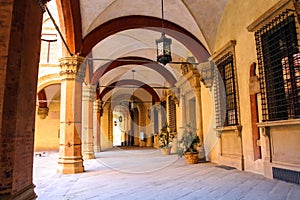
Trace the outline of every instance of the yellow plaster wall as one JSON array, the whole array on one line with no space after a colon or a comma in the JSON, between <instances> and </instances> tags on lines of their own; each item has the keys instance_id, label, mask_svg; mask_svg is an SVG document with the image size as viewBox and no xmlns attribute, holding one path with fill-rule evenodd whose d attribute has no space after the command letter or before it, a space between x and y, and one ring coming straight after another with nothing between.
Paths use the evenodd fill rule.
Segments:
<instances>
[{"instance_id":1,"label":"yellow plaster wall","mask_svg":"<svg viewBox=\"0 0 300 200\"><path fill-rule=\"evenodd\" d=\"M245 162L245 170L263 174L263 164L262 160L254 161L253 154L252 138L250 100L249 89L250 64L257 61L256 56L256 51L254 33L248 32L247 27L248 26L261 15L274 5L279 0L268 0L264 1L250 0L245 1L237 0L230 0L227 5L221 22L219 28L216 40L214 51L215 52L231 40L236 40L235 54L236 58L237 75L239 91L240 119L242 127L243 147ZM213 162L217 162L218 145L216 145L211 157Z\"/></svg>"},{"instance_id":2,"label":"yellow plaster wall","mask_svg":"<svg viewBox=\"0 0 300 200\"><path fill-rule=\"evenodd\" d=\"M58 138L59 132L58 134L60 123L60 103L58 102L51 102L49 106L49 111L48 116L44 119L40 119L36 112L35 136L35 141L34 150L37 151L58 151L59 147L59 136Z\"/></svg>"},{"instance_id":3,"label":"yellow plaster wall","mask_svg":"<svg viewBox=\"0 0 300 200\"><path fill-rule=\"evenodd\" d=\"M205 147L205 151L207 159L216 162L218 155L219 150L217 145L218 139L218 138L214 129L215 127L214 103L214 96L213 92L202 83L201 84L201 90L202 110L203 129L204 143Z\"/></svg>"}]
</instances>

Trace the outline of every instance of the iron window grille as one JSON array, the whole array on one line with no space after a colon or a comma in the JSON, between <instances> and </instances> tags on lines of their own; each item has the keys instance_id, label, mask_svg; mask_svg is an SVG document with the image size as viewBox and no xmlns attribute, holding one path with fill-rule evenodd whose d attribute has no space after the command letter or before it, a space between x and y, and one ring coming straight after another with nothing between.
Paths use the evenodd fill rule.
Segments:
<instances>
[{"instance_id":1,"label":"iron window grille","mask_svg":"<svg viewBox=\"0 0 300 200\"><path fill-rule=\"evenodd\" d=\"M169 109L168 107L169 111L169 125L172 132L176 132L176 104L174 100L170 95L169 97Z\"/></svg>"},{"instance_id":2,"label":"iron window grille","mask_svg":"<svg viewBox=\"0 0 300 200\"><path fill-rule=\"evenodd\" d=\"M263 121L268 121L283 120L300 117L300 58L296 23L294 14L292 14L288 11L285 11L259 30L255 32L255 36L258 62L260 79L260 84L262 108Z\"/></svg>"},{"instance_id":3,"label":"iron window grille","mask_svg":"<svg viewBox=\"0 0 300 200\"><path fill-rule=\"evenodd\" d=\"M216 61L217 68L216 73L221 74L216 76L215 82L216 81L215 87L216 111L216 119L217 127L237 125L239 124L238 113L238 106L237 108L238 102L237 95L236 82L234 65L234 61L232 53L229 53Z\"/></svg>"}]
</instances>

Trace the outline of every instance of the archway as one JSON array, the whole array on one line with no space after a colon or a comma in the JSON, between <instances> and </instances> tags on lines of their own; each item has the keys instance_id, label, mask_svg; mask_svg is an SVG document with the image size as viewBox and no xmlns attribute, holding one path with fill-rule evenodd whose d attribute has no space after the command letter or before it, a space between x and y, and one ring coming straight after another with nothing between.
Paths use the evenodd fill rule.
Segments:
<instances>
[{"instance_id":1,"label":"archway","mask_svg":"<svg viewBox=\"0 0 300 200\"><path fill-rule=\"evenodd\" d=\"M168 83L172 86L174 86L177 81L175 77L165 68L161 66L161 65L149 59L140 57L122 57L118 59L117 59L106 64L98 68L94 73L92 79L91 77L91 82L92 84L96 84L101 77L111 70L112 70L125 65L141 65L147 68L149 68L157 72L165 78Z\"/></svg>"},{"instance_id":2,"label":"archway","mask_svg":"<svg viewBox=\"0 0 300 200\"><path fill-rule=\"evenodd\" d=\"M106 38L118 32L131 29L143 28L161 32L161 19L154 17L148 16L134 15L130 15L132 16L127 16L116 18L104 23L97 27L86 36L84 37L80 54L84 56L88 55L91 51L94 46L101 41ZM206 62L209 56L210 56L208 52L201 42L192 34L188 31L180 26L170 21L164 20L164 32L180 42L192 52L199 62Z\"/></svg>"}]
</instances>

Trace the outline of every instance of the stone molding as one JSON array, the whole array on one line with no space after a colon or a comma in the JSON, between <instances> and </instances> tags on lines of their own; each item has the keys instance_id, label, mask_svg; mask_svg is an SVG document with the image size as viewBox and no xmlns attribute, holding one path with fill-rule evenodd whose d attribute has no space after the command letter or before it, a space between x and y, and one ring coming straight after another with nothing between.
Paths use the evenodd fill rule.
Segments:
<instances>
[{"instance_id":1,"label":"stone molding","mask_svg":"<svg viewBox=\"0 0 300 200\"><path fill-rule=\"evenodd\" d=\"M217 137L219 138L222 136L220 135L227 132L231 132L233 131L235 132L237 137L241 137L242 135L241 136L242 126L240 125L236 125L234 126L230 126L218 127L214 130L216 130Z\"/></svg>"},{"instance_id":2,"label":"stone molding","mask_svg":"<svg viewBox=\"0 0 300 200\"><path fill-rule=\"evenodd\" d=\"M261 128L264 127L282 126L293 125L300 125L300 119L291 119L287 120L283 120L275 121L270 121L257 123L257 126Z\"/></svg>"},{"instance_id":3,"label":"stone molding","mask_svg":"<svg viewBox=\"0 0 300 200\"><path fill-rule=\"evenodd\" d=\"M272 7L260 16L250 24L247 28L248 31L250 32L254 32L261 28L268 23L279 14L286 10L287 9L294 9L293 2L292 0L282 0L278 2Z\"/></svg>"},{"instance_id":4,"label":"stone molding","mask_svg":"<svg viewBox=\"0 0 300 200\"><path fill-rule=\"evenodd\" d=\"M228 42L222 47L217 51L214 52L210 59L211 60L215 62L217 61L228 54L233 54L231 55L235 56L235 52L236 40L231 40ZM234 66L235 64L235 58L234 60Z\"/></svg>"}]
</instances>

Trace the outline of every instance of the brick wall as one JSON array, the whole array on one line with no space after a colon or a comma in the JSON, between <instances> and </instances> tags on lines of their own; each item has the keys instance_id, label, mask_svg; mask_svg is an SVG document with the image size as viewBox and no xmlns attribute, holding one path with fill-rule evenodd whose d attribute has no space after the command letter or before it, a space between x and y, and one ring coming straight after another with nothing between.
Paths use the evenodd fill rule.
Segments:
<instances>
[{"instance_id":1,"label":"brick wall","mask_svg":"<svg viewBox=\"0 0 300 200\"><path fill-rule=\"evenodd\" d=\"M42 14L39 8L34 1L19 1L7 0L0 3L1 22L0 39L0 64L1 68L0 73L0 123L0 157L1 161L0 166L0 200L4 195L13 196L32 185L33 149L35 105L38 66L39 60L40 42L41 24Z\"/></svg>"}]
</instances>

